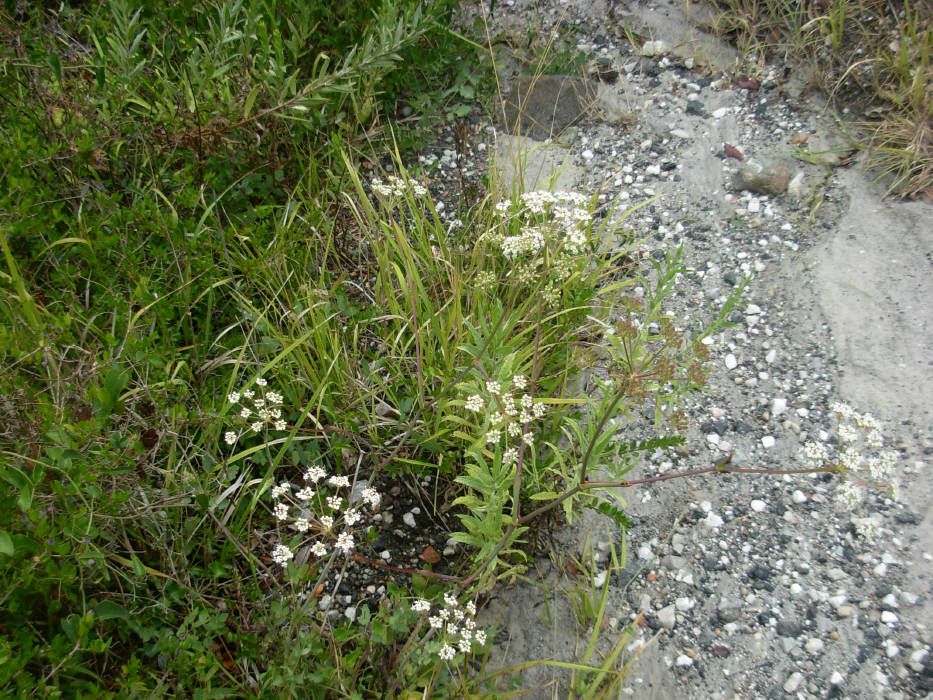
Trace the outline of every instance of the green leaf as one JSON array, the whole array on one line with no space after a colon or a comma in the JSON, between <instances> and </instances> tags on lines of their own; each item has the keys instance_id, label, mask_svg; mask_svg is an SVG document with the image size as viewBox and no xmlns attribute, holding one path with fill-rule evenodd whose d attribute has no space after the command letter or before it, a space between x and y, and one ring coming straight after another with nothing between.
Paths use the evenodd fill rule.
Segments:
<instances>
[{"instance_id":1,"label":"green leaf","mask_svg":"<svg viewBox=\"0 0 933 700\"><path fill-rule=\"evenodd\" d=\"M128 620L129 616L128 611L121 605L112 601L105 600L98 603L95 607L94 612L96 617L101 620L115 619Z\"/></svg>"},{"instance_id":2,"label":"green leaf","mask_svg":"<svg viewBox=\"0 0 933 700\"><path fill-rule=\"evenodd\" d=\"M5 530L0 530L0 554L4 554L10 556L14 555L15 549L11 537Z\"/></svg>"},{"instance_id":3,"label":"green leaf","mask_svg":"<svg viewBox=\"0 0 933 700\"><path fill-rule=\"evenodd\" d=\"M465 84L460 87L459 92L461 96L465 99L470 100L474 99L475 95L474 87L468 84Z\"/></svg>"}]
</instances>

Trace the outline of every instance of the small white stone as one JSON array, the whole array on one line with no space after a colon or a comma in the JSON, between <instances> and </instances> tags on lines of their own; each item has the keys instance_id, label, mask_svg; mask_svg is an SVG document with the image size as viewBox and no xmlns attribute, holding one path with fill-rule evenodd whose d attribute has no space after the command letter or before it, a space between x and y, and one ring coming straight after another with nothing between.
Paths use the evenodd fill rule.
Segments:
<instances>
[{"instance_id":1,"label":"small white stone","mask_svg":"<svg viewBox=\"0 0 933 700\"><path fill-rule=\"evenodd\" d=\"M349 607L345 609L344 614L345 617L352 622L356 619L357 611L356 607Z\"/></svg>"},{"instance_id":2,"label":"small white stone","mask_svg":"<svg viewBox=\"0 0 933 700\"><path fill-rule=\"evenodd\" d=\"M808 499L806 494L798 489L793 492L791 497L793 502L796 504L801 504L805 503Z\"/></svg>"},{"instance_id":3,"label":"small white stone","mask_svg":"<svg viewBox=\"0 0 933 700\"><path fill-rule=\"evenodd\" d=\"M807 641L805 647L806 651L811 654L818 654L822 652L824 647L824 643L821 639L817 638L812 638Z\"/></svg>"},{"instance_id":4,"label":"small white stone","mask_svg":"<svg viewBox=\"0 0 933 700\"><path fill-rule=\"evenodd\" d=\"M680 597L675 600L675 605L677 609L683 612L689 611L696 605L696 601L688 597Z\"/></svg>"},{"instance_id":5,"label":"small white stone","mask_svg":"<svg viewBox=\"0 0 933 700\"><path fill-rule=\"evenodd\" d=\"M881 615L881 621L886 624L891 625L896 625L899 621L898 616L894 613L890 611L883 611Z\"/></svg>"},{"instance_id":6,"label":"small white stone","mask_svg":"<svg viewBox=\"0 0 933 700\"><path fill-rule=\"evenodd\" d=\"M841 685L844 682L845 678L838 670L832 672L832 674L829 680L830 685L837 686Z\"/></svg>"},{"instance_id":7,"label":"small white stone","mask_svg":"<svg viewBox=\"0 0 933 700\"><path fill-rule=\"evenodd\" d=\"M665 52L667 49L667 45L664 41L658 40L653 41L645 41L639 52L642 56L653 56Z\"/></svg>"},{"instance_id":8,"label":"small white stone","mask_svg":"<svg viewBox=\"0 0 933 700\"><path fill-rule=\"evenodd\" d=\"M714 512L710 511L707 515L702 522L707 527L713 529L720 527L724 522L722 518Z\"/></svg>"},{"instance_id":9,"label":"small white stone","mask_svg":"<svg viewBox=\"0 0 933 700\"><path fill-rule=\"evenodd\" d=\"M738 361L734 354L730 353L724 358L724 363L727 369L731 370L735 369L738 365Z\"/></svg>"},{"instance_id":10,"label":"small white stone","mask_svg":"<svg viewBox=\"0 0 933 700\"><path fill-rule=\"evenodd\" d=\"M586 149L581 154L584 160L589 160L593 159L595 154L592 150L588 149Z\"/></svg>"},{"instance_id":11,"label":"small white stone","mask_svg":"<svg viewBox=\"0 0 933 700\"><path fill-rule=\"evenodd\" d=\"M746 309L746 315L759 315L762 313L762 309L758 305L754 304L749 304Z\"/></svg>"},{"instance_id":12,"label":"small white stone","mask_svg":"<svg viewBox=\"0 0 933 700\"><path fill-rule=\"evenodd\" d=\"M926 649L920 648L922 649L916 649L910 654L908 662L912 669L918 672L922 671L926 663L930 656L930 652Z\"/></svg>"},{"instance_id":13,"label":"small white stone","mask_svg":"<svg viewBox=\"0 0 933 700\"><path fill-rule=\"evenodd\" d=\"M766 448L770 448L774 446L776 441L773 436L768 435L761 438L762 445Z\"/></svg>"},{"instance_id":14,"label":"small white stone","mask_svg":"<svg viewBox=\"0 0 933 700\"><path fill-rule=\"evenodd\" d=\"M608 571L601 571L596 574L593 579L593 583L595 588L601 588L605 583L608 575Z\"/></svg>"},{"instance_id":15,"label":"small white stone","mask_svg":"<svg viewBox=\"0 0 933 700\"><path fill-rule=\"evenodd\" d=\"M730 109L729 107L722 107L717 109L712 112L712 116L716 119L720 119L724 117L729 113Z\"/></svg>"},{"instance_id":16,"label":"small white stone","mask_svg":"<svg viewBox=\"0 0 933 700\"><path fill-rule=\"evenodd\" d=\"M713 445L718 445L720 442L720 436L715 433L711 433L706 435L707 442Z\"/></svg>"},{"instance_id":17,"label":"small white stone","mask_svg":"<svg viewBox=\"0 0 933 700\"><path fill-rule=\"evenodd\" d=\"M777 355L777 351L775 349L771 349L765 356L765 360L768 364L772 364L776 359Z\"/></svg>"},{"instance_id":18,"label":"small white stone","mask_svg":"<svg viewBox=\"0 0 933 700\"><path fill-rule=\"evenodd\" d=\"M416 523L414 515L410 512L406 512L402 517L405 524L412 528L416 527Z\"/></svg>"},{"instance_id":19,"label":"small white stone","mask_svg":"<svg viewBox=\"0 0 933 700\"><path fill-rule=\"evenodd\" d=\"M886 608L891 609L895 609L899 608L899 603L897 597L894 593L890 593L883 597L881 602Z\"/></svg>"},{"instance_id":20,"label":"small white stone","mask_svg":"<svg viewBox=\"0 0 933 700\"><path fill-rule=\"evenodd\" d=\"M658 611L658 621L667 629L673 629L676 623L676 616L675 607L672 605L668 605Z\"/></svg>"},{"instance_id":21,"label":"small white stone","mask_svg":"<svg viewBox=\"0 0 933 700\"><path fill-rule=\"evenodd\" d=\"M383 560L388 561L391 559L391 554L389 550L385 550L380 553L380 556Z\"/></svg>"},{"instance_id":22,"label":"small white stone","mask_svg":"<svg viewBox=\"0 0 933 700\"><path fill-rule=\"evenodd\" d=\"M784 691L788 693L795 693L804 681L804 676L799 672L794 671L788 678L783 685Z\"/></svg>"},{"instance_id":23,"label":"small white stone","mask_svg":"<svg viewBox=\"0 0 933 700\"><path fill-rule=\"evenodd\" d=\"M759 499L756 499L751 501L750 505L751 509L755 512L762 512L766 509L767 505L765 502Z\"/></svg>"},{"instance_id":24,"label":"small white stone","mask_svg":"<svg viewBox=\"0 0 933 700\"><path fill-rule=\"evenodd\" d=\"M683 129L674 129L670 131L670 135L678 138L687 139L691 138L691 134Z\"/></svg>"},{"instance_id":25,"label":"small white stone","mask_svg":"<svg viewBox=\"0 0 933 700\"><path fill-rule=\"evenodd\" d=\"M661 171L660 166L656 164L648 166L645 171L647 175L655 176L660 175Z\"/></svg>"},{"instance_id":26,"label":"small white stone","mask_svg":"<svg viewBox=\"0 0 933 700\"><path fill-rule=\"evenodd\" d=\"M679 667L689 667L693 665L693 659L685 654L682 654L677 657L676 664Z\"/></svg>"},{"instance_id":27,"label":"small white stone","mask_svg":"<svg viewBox=\"0 0 933 700\"><path fill-rule=\"evenodd\" d=\"M786 412L787 408L787 398L774 398L772 402L772 416L778 416Z\"/></svg>"}]
</instances>

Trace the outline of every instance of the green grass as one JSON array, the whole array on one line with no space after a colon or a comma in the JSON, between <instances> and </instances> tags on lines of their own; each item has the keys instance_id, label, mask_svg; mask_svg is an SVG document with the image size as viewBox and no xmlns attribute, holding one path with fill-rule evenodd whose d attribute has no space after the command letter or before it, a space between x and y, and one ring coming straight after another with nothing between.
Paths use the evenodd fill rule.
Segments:
<instances>
[{"instance_id":1,"label":"green grass","mask_svg":"<svg viewBox=\"0 0 933 700\"><path fill-rule=\"evenodd\" d=\"M736 41L752 65L775 59L792 63L802 60L810 61L815 84L840 105L850 108L861 128L860 142L869 152L871 165L882 173L889 193L910 197L929 195L933 180L933 18L928 3L890 0L802 0L790 3L771 0L717 0L713 3L720 11L717 26L720 32Z\"/></svg>"},{"instance_id":2,"label":"green grass","mask_svg":"<svg viewBox=\"0 0 933 700\"><path fill-rule=\"evenodd\" d=\"M618 444L607 421L654 405L664 433L681 429L677 400L702 384L700 328L678 331L659 311L682 265L676 254L659 264L646 301L616 307L618 295L636 278L615 279L609 219L595 220L593 199L576 201L577 239L572 241L551 204L534 211L492 177L453 227L438 214L422 173L405 171L415 146L440 122L467 113L486 81L487 54L448 30L455 3L211 1L197 4L110 1L52 8L3 5L0 53L0 397L0 695L117 697L407 697L487 692L502 673L484 675L488 644L439 663L440 637L410 602L454 592L462 603L521 570L543 516L574 517L583 506L615 503L590 486L586 476L604 468L620 479L637 453L671 441ZM358 606L356 621L328 616L321 603L328 574L359 561L307 553L314 542L335 543L318 511L309 530L291 527L303 504L283 522L274 517L276 484L300 487L304 471L314 466L389 489L429 475L438 485L434 508L457 518L463 573L405 572L380 602ZM517 436L488 439L502 396L487 393L490 380L507 387L521 374L531 401L548 411L524 422L532 435L517 460L509 456ZM242 418L228 394L249 388L282 394L277 417ZM371 177L390 164L408 185L400 194L379 194ZM608 371L594 394L578 392L580 373L593 367ZM534 225L543 243L512 255L503 250ZM575 669L615 684L614 662ZM271 559L278 544L297 555L285 568ZM361 526L352 532L359 544L379 535L375 527ZM314 506L325 510L323 494L338 491L322 482ZM472 396L482 397L482 411L467 410ZM397 122L406 105L418 118Z\"/></svg>"}]
</instances>

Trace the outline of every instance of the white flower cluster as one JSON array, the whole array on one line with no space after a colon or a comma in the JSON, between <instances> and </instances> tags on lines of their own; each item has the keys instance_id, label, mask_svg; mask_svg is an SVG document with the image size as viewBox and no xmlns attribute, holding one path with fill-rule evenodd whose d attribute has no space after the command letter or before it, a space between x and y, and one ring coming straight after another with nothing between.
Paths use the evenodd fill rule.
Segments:
<instances>
[{"instance_id":1,"label":"white flower cluster","mask_svg":"<svg viewBox=\"0 0 933 700\"><path fill-rule=\"evenodd\" d=\"M836 446L832 446L826 442L807 442L803 448L803 457L810 466L835 466L845 473L846 478L840 485L836 494L836 503L847 509L857 509L864 500L866 484L887 488L894 499L898 498L898 483L894 477L898 458L898 452L883 449L884 441L879 422L868 413L860 414L844 403L836 402L830 407L838 419ZM862 535L868 537L878 529L871 518L859 518L854 521Z\"/></svg>"},{"instance_id":2,"label":"white flower cluster","mask_svg":"<svg viewBox=\"0 0 933 700\"><path fill-rule=\"evenodd\" d=\"M586 208L587 199L584 195L572 192L535 191L522 194L514 216L525 222L535 222L522 229L519 234L501 236L499 243L505 257L510 260L537 255L549 243L555 244L555 251L565 256L575 256L584 252L587 239L587 231L592 221L592 213ZM495 211L506 216L515 208L510 200L503 200L496 204Z\"/></svg>"},{"instance_id":3,"label":"white flower cluster","mask_svg":"<svg viewBox=\"0 0 933 700\"><path fill-rule=\"evenodd\" d=\"M258 390L247 388L229 393L227 398L228 402L240 408L236 415L241 419L249 424L250 429L254 432L259 432L268 423L273 425L276 430L284 431L287 427L287 423L282 417L281 405L283 401L281 394L266 389L268 383L264 378L260 377L254 382ZM241 435L236 431L230 430L225 433L224 437L226 444L233 446Z\"/></svg>"},{"instance_id":4,"label":"white flower cluster","mask_svg":"<svg viewBox=\"0 0 933 700\"><path fill-rule=\"evenodd\" d=\"M431 615L432 606L429 601L422 599L415 600L411 607L413 611L428 615L428 622L431 628L437 631L439 638L437 654L442 661L451 661L459 654L470 653L474 642L482 646L486 644L487 636L484 630L476 629L475 623L476 607L474 601L468 601L462 608L453 594L447 592L443 597L445 605L437 607L436 614Z\"/></svg>"},{"instance_id":5,"label":"white flower cluster","mask_svg":"<svg viewBox=\"0 0 933 700\"><path fill-rule=\"evenodd\" d=\"M486 381L484 389L496 407L489 415L486 436L487 444L496 446L504 435L510 438L521 438L527 445L531 446L534 434L524 429L527 425L545 415L547 406L541 402L535 402L530 394L521 394L517 396L512 392L520 392L527 388L528 380L524 375L516 375L511 378L509 391L504 391L500 382L493 380ZM469 395L463 406L470 412L481 413L486 409L488 402L480 393ZM503 463L508 465L518 460L518 450L513 447L503 451Z\"/></svg>"},{"instance_id":6,"label":"white flower cluster","mask_svg":"<svg viewBox=\"0 0 933 700\"><path fill-rule=\"evenodd\" d=\"M383 196L393 196L400 197L410 192L417 197L421 197L427 194L427 189L419 183L413 180L406 180L393 175L389 175L386 182L379 178L374 178L371 182L372 190Z\"/></svg>"},{"instance_id":7,"label":"white flower cluster","mask_svg":"<svg viewBox=\"0 0 933 700\"><path fill-rule=\"evenodd\" d=\"M352 486L347 476L333 475L329 476L323 468L316 466L307 470L303 476L305 484L297 489L288 481L281 482L271 488L271 495L274 501L273 514L277 520L284 522L292 529L303 535L310 532L316 540L309 551L317 557L324 557L330 553L326 541L345 555L354 549L355 545L352 534L353 527L365 518L359 508L348 503L335 491ZM381 495L374 488L368 487L360 491L359 498L374 512L381 502ZM273 549L272 557L275 562L283 566L294 556L293 550L282 542ZM338 531L338 526L342 526L342 531Z\"/></svg>"}]
</instances>

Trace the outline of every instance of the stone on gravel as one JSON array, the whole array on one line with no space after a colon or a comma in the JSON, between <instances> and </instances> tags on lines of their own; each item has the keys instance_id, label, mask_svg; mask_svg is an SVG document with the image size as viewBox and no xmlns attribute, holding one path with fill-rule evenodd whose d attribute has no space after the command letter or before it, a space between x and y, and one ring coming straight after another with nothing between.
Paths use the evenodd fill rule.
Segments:
<instances>
[{"instance_id":1,"label":"stone on gravel","mask_svg":"<svg viewBox=\"0 0 933 700\"><path fill-rule=\"evenodd\" d=\"M790 177L786 168L778 164L762 164L749 162L737 171L733 177L731 185L731 189L735 191L747 191L759 194L767 194L780 195L786 190Z\"/></svg>"},{"instance_id":2,"label":"stone on gravel","mask_svg":"<svg viewBox=\"0 0 933 700\"><path fill-rule=\"evenodd\" d=\"M650 40L643 43L639 51L640 55L650 57L666 52L668 48L666 42L659 40Z\"/></svg>"},{"instance_id":3,"label":"stone on gravel","mask_svg":"<svg viewBox=\"0 0 933 700\"><path fill-rule=\"evenodd\" d=\"M529 76L519 77L505 99L504 111L505 127L510 134L527 136L540 141L556 137L581 119L595 102L597 93L596 83L592 80L560 75Z\"/></svg>"},{"instance_id":4,"label":"stone on gravel","mask_svg":"<svg viewBox=\"0 0 933 700\"><path fill-rule=\"evenodd\" d=\"M796 693L805 679L803 675L800 672L794 671L787 679L783 685L783 690L788 693Z\"/></svg>"},{"instance_id":5,"label":"stone on gravel","mask_svg":"<svg viewBox=\"0 0 933 700\"><path fill-rule=\"evenodd\" d=\"M661 625L667 629L673 629L676 624L676 611L674 605L669 605L660 609L657 614L658 620L661 624Z\"/></svg>"}]
</instances>

